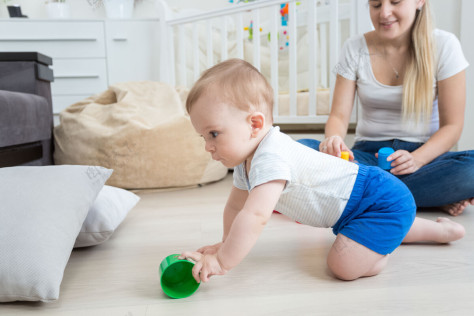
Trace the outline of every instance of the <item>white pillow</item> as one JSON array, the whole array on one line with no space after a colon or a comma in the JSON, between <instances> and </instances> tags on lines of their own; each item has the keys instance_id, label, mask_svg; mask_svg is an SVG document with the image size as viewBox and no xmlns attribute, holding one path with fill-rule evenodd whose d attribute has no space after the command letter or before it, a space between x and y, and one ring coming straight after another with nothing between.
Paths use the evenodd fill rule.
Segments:
<instances>
[{"instance_id":1,"label":"white pillow","mask_svg":"<svg viewBox=\"0 0 474 316\"><path fill-rule=\"evenodd\" d=\"M120 188L105 185L100 192L97 198L89 211L78 236L77 237L74 247L85 247L99 244L107 240L112 235L115 230L124 219L130 210L136 205L140 198L133 193Z\"/></svg>"},{"instance_id":2,"label":"white pillow","mask_svg":"<svg viewBox=\"0 0 474 316\"><path fill-rule=\"evenodd\" d=\"M94 166L59 165L55 166L0 168L0 302L15 301L52 301L58 298L63 274L77 236L90 208L104 184L111 174L112 170Z\"/></svg>"}]
</instances>

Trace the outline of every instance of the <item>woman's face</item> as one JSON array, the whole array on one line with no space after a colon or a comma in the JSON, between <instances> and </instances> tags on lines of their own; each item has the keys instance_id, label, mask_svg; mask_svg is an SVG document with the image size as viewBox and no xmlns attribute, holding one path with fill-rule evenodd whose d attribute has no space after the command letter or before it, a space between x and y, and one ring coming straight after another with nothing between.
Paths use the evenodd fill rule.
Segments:
<instances>
[{"instance_id":1,"label":"woman's face","mask_svg":"<svg viewBox=\"0 0 474 316\"><path fill-rule=\"evenodd\" d=\"M406 37L410 38L411 29L415 20L417 9L425 4L425 0L398 0L394 1L386 0L369 0L370 12L370 17L378 37L382 40L394 40Z\"/></svg>"}]
</instances>

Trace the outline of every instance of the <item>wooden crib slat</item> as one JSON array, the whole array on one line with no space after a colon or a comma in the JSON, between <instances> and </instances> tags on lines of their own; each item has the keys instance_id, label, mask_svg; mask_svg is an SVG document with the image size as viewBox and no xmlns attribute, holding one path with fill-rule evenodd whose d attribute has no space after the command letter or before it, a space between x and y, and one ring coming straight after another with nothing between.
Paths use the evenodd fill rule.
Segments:
<instances>
[{"instance_id":1,"label":"wooden crib slat","mask_svg":"<svg viewBox=\"0 0 474 316\"><path fill-rule=\"evenodd\" d=\"M339 13L338 0L331 0L330 5L330 35L329 42L330 48L329 61L330 70L329 68L330 74L335 67L338 59L339 53L339 43L340 39L339 32ZM332 97L335 83L336 75L329 75L329 85L331 90L331 94L330 102L332 102Z\"/></svg>"},{"instance_id":2,"label":"wooden crib slat","mask_svg":"<svg viewBox=\"0 0 474 316\"><path fill-rule=\"evenodd\" d=\"M253 64L259 71L261 70L260 53L260 34L261 36L260 27L260 13L259 9L256 9L252 11L253 33L252 41L253 43Z\"/></svg>"},{"instance_id":3,"label":"wooden crib slat","mask_svg":"<svg viewBox=\"0 0 474 316\"><path fill-rule=\"evenodd\" d=\"M170 64L165 66L170 68L169 69L169 74L167 74L167 75L169 79L169 83L172 85L176 85L175 66L176 65L175 58L174 34L174 29L171 27L168 28L167 36L167 40L170 52L169 51L169 56L168 56Z\"/></svg>"},{"instance_id":4,"label":"wooden crib slat","mask_svg":"<svg viewBox=\"0 0 474 316\"><path fill-rule=\"evenodd\" d=\"M187 72L186 67L187 63L186 61L186 57L187 47L186 49L187 41L182 40L185 38L184 27L183 25L179 25L177 28L177 32L179 40L178 41L178 47L179 51L178 60L176 64L177 72L178 73L180 74L179 79L177 77L177 84L180 85L187 86Z\"/></svg>"},{"instance_id":5,"label":"wooden crib slat","mask_svg":"<svg viewBox=\"0 0 474 316\"><path fill-rule=\"evenodd\" d=\"M328 55L327 53L329 49L327 31L327 23L323 23L319 25L320 45L319 53L320 59L320 83L322 87L327 88L329 87L328 82L328 73L329 67Z\"/></svg>"},{"instance_id":6,"label":"wooden crib slat","mask_svg":"<svg viewBox=\"0 0 474 316\"><path fill-rule=\"evenodd\" d=\"M288 9L288 30L289 40L288 38L289 46L289 84L290 106L290 116L296 116L297 112L297 101L296 97L297 83L297 49L297 41L296 16L296 2L290 2Z\"/></svg>"},{"instance_id":7,"label":"wooden crib slat","mask_svg":"<svg viewBox=\"0 0 474 316\"><path fill-rule=\"evenodd\" d=\"M206 52L207 62L207 68L211 68L209 67L213 66L213 45L212 20L210 19L206 21L206 30L207 36L206 34L207 42L207 48Z\"/></svg>"},{"instance_id":8,"label":"wooden crib slat","mask_svg":"<svg viewBox=\"0 0 474 316\"><path fill-rule=\"evenodd\" d=\"M161 0L157 1L157 5L159 17L159 22L160 46L159 67L160 80L165 82L169 84L173 83L170 77L170 73L175 71L174 64L170 63L171 53L175 53L173 48L169 46L170 42L168 37L173 27L168 23L168 20L171 19L171 15L165 2Z\"/></svg>"},{"instance_id":9,"label":"wooden crib slat","mask_svg":"<svg viewBox=\"0 0 474 316\"><path fill-rule=\"evenodd\" d=\"M279 110L278 97L279 93L278 70L278 26L280 15L280 9L279 5L271 8L270 13L270 47L271 69L271 85L273 88L274 99L273 116L278 118Z\"/></svg>"},{"instance_id":10,"label":"wooden crib slat","mask_svg":"<svg viewBox=\"0 0 474 316\"><path fill-rule=\"evenodd\" d=\"M244 59L244 51L243 44L244 38L243 19L243 15L242 13L238 13L235 17L236 21L236 28L237 52L237 58Z\"/></svg>"},{"instance_id":11,"label":"wooden crib slat","mask_svg":"<svg viewBox=\"0 0 474 316\"><path fill-rule=\"evenodd\" d=\"M227 24L227 20L226 16L223 16L221 19L221 36L220 40L221 44L221 61L227 60L228 58L228 43L227 45L228 37Z\"/></svg>"},{"instance_id":12,"label":"wooden crib slat","mask_svg":"<svg viewBox=\"0 0 474 316\"><path fill-rule=\"evenodd\" d=\"M192 44L193 50L192 48L193 54L193 69L194 77L193 75L194 83L198 79L200 74L199 63L199 53L200 53L198 37L199 35L198 23L196 22L192 24L192 31L193 35L192 40L193 46Z\"/></svg>"},{"instance_id":13,"label":"wooden crib slat","mask_svg":"<svg viewBox=\"0 0 474 316\"><path fill-rule=\"evenodd\" d=\"M309 60L309 105L308 103L309 110L309 116L316 116L316 108L317 100L316 89L318 85L317 78L316 60L318 60L317 47L317 23L316 0L310 0L308 4L308 20L307 18L309 52L308 56Z\"/></svg>"}]
</instances>

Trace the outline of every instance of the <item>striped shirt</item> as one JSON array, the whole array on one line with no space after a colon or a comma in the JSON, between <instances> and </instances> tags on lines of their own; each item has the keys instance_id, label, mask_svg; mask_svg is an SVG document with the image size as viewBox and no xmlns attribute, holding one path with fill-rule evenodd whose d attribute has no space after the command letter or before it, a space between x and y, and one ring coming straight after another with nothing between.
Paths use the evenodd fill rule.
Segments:
<instances>
[{"instance_id":1,"label":"striped shirt","mask_svg":"<svg viewBox=\"0 0 474 316\"><path fill-rule=\"evenodd\" d=\"M272 127L271 129L258 146L251 163L251 167L248 176L245 171L245 164L235 167L233 183L236 188L250 191L257 186L275 180L286 180L286 185L275 207L277 211L301 223L317 227L332 227L340 217L350 197L359 169L358 165L330 155L318 152L295 141L279 131L279 127Z\"/></svg>"}]
</instances>

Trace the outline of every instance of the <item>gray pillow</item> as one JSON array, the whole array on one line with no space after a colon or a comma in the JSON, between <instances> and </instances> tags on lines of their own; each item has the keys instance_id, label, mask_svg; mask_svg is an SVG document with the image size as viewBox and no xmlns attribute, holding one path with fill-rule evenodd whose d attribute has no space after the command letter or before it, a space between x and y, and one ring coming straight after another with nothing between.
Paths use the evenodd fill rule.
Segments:
<instances>
[{"instance_id":1,"label":"gray pillow","mask_svg":"<svg viewBox=\"0 0 474 316\"><path fill-rule=\"evenodd\" d=\"M0 168L0 302L21 300L26 301L52 301L58 298L64 270L73 248L74 243L87 214L97 195L111 174L112 170L94 166L81 166L61 165L59 166L23 167Z\"/></svg>"},{"instance_id":2,"label":"gray pillow","mask_svg":"<svg viewBox=\"0 0 474 316\"><path fill-rule=\"evenodd\" d=\"M140 198L135 194L123 189L111 186L105 185L100 192L89 211L76 240L74 247L84 247L97 245L109 239L115 230L124 219L130 210L136 205Z\"/></svg>"}]
</instances>

